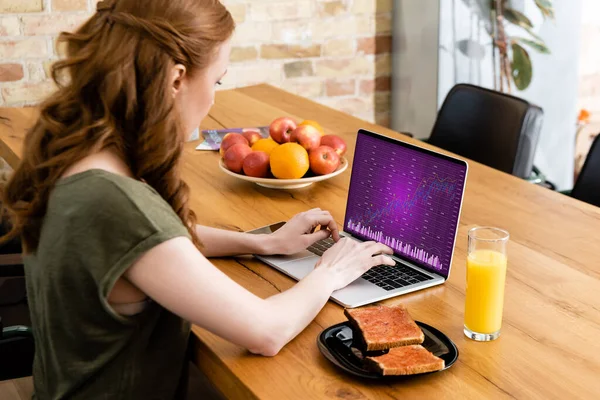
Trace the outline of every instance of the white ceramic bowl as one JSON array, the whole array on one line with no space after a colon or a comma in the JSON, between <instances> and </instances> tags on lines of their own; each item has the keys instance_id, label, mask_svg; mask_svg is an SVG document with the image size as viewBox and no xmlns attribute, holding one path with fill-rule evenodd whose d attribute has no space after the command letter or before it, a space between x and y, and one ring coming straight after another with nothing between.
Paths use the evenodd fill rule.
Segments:
<instances>
[{"instance_id":1,"label":"white ceramic bowl","mask_svg":"<svg viewBox=\"0 0 600 400\"><path fill-rule=\"evenodd\" d=\"M222 159L219 159L219 166L226 174L242 180L253 182L260 186L273 189L295 189L309 186L314 183L326 180L334 177L345 171L348 167L348 162L346 158L342 156L340 165L337 170L332 173L325 175L305 177L298 179L286 179L264 178L257 178L235 173L227 169L224 164Z\"/></svg>"}]
</instances>

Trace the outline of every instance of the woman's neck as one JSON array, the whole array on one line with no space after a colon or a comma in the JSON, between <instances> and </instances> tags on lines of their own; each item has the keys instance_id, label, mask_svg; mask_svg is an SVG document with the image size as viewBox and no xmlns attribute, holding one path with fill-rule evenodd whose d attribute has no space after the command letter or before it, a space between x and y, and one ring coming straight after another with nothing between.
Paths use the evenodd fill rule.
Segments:
<instances>
[{"instance_id":1,"label":"woman's neck","mask_svg":"<svg viewBox=\"0 0 600 400\"><path fill-rule=\"evenodd\" d=\"M133 178L133 175L130 169L124 161L113 151L106 149L90 155L77 162L69 167L62 176L63 178L92 169L101 169L116 174Z\"/></svg>"}]
</instances>

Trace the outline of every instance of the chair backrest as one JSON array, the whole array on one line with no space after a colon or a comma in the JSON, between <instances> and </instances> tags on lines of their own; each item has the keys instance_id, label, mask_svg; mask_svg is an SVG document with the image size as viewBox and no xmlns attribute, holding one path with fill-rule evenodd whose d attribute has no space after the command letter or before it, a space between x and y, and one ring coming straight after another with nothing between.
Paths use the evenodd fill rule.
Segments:
<instances>
[{"instance_id":1,"label":"chair backrest","mask_svg":"<svg viewBox=\"0 0 600 400\"><path fill-rule=\"evenodd\" d=\"M572 191L571 196L587 203L600 207L600 135L597 135L593 142L584 164Z\"/></svg>"},{"instance_id":2,"label":"chair backrest","mask_svg":"<svg viewBox=\"0 0 600 400\"><path fill-rule=\"evenodd\" d=\"M28 376L32 375L32 366L35 346L31 330L31 321L27 303L25 283L24 277L16 277L4 278L0 276L0 381Z\"/></svg>"},{"instance_id":3,"label":"chair backrest","mask_svg":"<svg viewBox=\"0 0 600 400\"><path fill-rule=\"evenodd\" d=\"M25 279L21 253L22 251L20 238L16 238L0 246L0 381L28 376L32 375L32 367L35 347L31 329L31 320L27 300ZM0 221L0 237L8 232L9 227L4 221Z\"/></svg>"},{"instance_id":4,"label":"chair backrest","mask_svg":"<svg viewBox=\"0 0 600 400\"><path fill-rule=\"evenodd\" d=\"M527 179L532 171L535 152L543 120L543 112L541 108L514 96L468 84L457 84L448 94L440 110L428 142L436 146L502 171Z\"/></svg>"},{"instance_id":5,"label":"chair backrest","mask_svg":"<svg viewBox=\"0 0 600 400\"><path fill-rule=\"evenodd\" d=\"M30 328L22 326L4 327L2 319L0 316L0 381L25 377L32 375L32 369L35 351L35 343Z\"/></svg>"}]
</instances>

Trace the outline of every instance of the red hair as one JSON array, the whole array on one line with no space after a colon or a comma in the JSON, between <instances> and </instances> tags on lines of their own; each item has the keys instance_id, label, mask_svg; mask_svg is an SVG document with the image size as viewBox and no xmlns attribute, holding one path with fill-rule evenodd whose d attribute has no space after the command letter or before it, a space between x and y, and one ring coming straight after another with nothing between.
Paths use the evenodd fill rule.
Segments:
<instances>
[{"instance_id":1,"label":"red hair","mask_svg":"<svg viewBox=\"0 0 600 400\"><path fill-rule=\"evenodd\" d=\"M171 90L170 74L175 64L183 64L190 75L200 72L211 63L220 45L230 37L235 26L231 15L218 0L106 0L98 3L98 11L74 33L61 33L59 41L66 43L67 57L53 65L52 74L59 90L42 104L40 116L25 138L23 158L3 192L4 203L14 216L12 230L4 239L20 236L27 251L35 250L39 242L41 228L51 190L67 168L90 154L105 149L111 149L122 157L136 178L152 186L171 206L188 229L195 244L200 245L195 229L195 214L188 206L189 188L181 178L179 164L186 135Z\"/></svg>"}]
</instances>

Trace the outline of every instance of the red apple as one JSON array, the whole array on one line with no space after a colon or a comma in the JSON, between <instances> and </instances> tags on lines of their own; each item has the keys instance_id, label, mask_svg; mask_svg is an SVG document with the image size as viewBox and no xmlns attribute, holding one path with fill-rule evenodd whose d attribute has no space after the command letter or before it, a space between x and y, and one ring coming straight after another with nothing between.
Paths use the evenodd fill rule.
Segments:
<instances>
[{"instance_id":1,"label":"red apple","mask_svg":"<svg viewBox=\"0 0 600 400\"><path fill-rule=\"evenodd\" d=\"M309 152L309 161L311 170L317 175L324 175L329 174L333 172L339 167L340 163L340 157L336 151L332 148L328 146L321 146L315 149L314 149Z\"/></svg>"},{"instance_id":2,"label":"red apple","mask_svg":"<svg viewBox=\"0 0 600 400\"><path fill-rule=\"evenodd\" d=\"M301 145L308 151L316 148L320 146L321 140L321 134L319 130L313 126L309 125L300 125L292 132L290 140L292 142L297 142Z\"/></svg>"},{"instance_id":3,"label":"red apple","mask_svg":"<svg viewBox=\"0 0 600 400\"><path fill-rule=\"evenodd\" d=\"M321 145L328 146L334 149L339 156L343 156L345 154L347 147L345 141L340 137L336 135L326 135L321 138Z\"/></svg>"},{"instance_id":4,"label":"red apple","mask_svg":"<svg viewBox=\"0 0 600 400\"><path fill-rule=\"evenodd\" d=\"M292 132L296 129L297 125L295 121L288 117L283 117L276 119L271 123L269 131L271 136L273 140L280 144L290 142L290 137Z\"/></svg>"},{"instance_id":5,"label":"red apple","mask_svg":"<svg viewBox=\"0 0 600 400\"><path fill-rule=\"evenodd\" d=\"M233 172L241 173L243 167L243 163L245 159L252 151L250 147L247 144L239 143L230 147L225 153L223 157L224 163L227 169Z\"/></svg>"},{"instance_id":6,"label":"red apple","mask_svg":"<svg viewBox=\"0 0 600 400\"><path fill-rule=\"evenodd\" d=\"M251 130L245 131L241 134L248 140L250 146L251 146L255 143L262 138L262 137L258 131Z\"/></svg>"},{"instance_id":7,"label":"red apple","mask_svg":"<svg viewBox=\"0 0 600 400\"><path fill-rule=\"evenodd\" d=\"M270 157L268 153L260 151L254 151L244 159L243 165L243 169L244 173L248 176L260 178L264 178L268 177L270 164Z\"/></svg>"},{"instance_id":8,"label":"red apple","mask_svg":"<svg viewBox=\"0 0 600 400\"><path fill-rule=\"evenodd\" d=\"M242 135L238 133L233 133L231 132L226 134L223 138L221 143L219 153L220 151L221 156L224 156L225 152L231 147L236 144L242 144L249 145L248 140Z\"/></svg>"}]
</instances>

